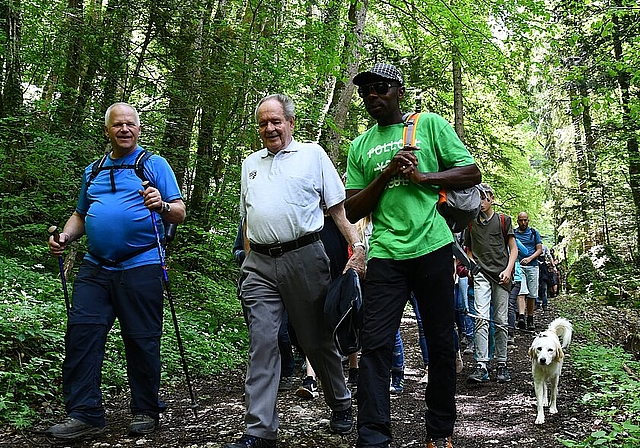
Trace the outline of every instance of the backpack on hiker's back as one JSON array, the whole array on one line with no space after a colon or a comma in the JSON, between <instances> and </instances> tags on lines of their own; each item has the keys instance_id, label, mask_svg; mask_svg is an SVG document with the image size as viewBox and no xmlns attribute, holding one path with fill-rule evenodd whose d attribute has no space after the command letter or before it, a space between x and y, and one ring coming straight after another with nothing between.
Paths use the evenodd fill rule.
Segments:
<instances>
[{"instance_id":1,"label":"backpack on hiker's back","mask_svg":"<svg viewBox=\"0 0 640 448\"><path fill-rule=\"evenodd\" d=\"M471 221L477 217L480 212L481 199L480 194L481 190L479 184L471 187L462 189L448 189L442 188L439 192L439 199L437 205L437 210L445 219L449 228L455 233L463 231ZM416 134L415 130L420 117L420 113L404 114L403 119L405 126L403 137L404 145L415 146Z\"/></svg>"}]
</instances>

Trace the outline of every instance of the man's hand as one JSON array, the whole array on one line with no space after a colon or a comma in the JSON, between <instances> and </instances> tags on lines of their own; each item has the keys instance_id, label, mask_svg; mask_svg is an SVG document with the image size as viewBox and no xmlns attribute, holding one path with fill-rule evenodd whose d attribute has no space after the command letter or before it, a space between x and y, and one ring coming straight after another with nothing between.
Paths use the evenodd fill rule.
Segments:
<instances>
[{"instance_id":1,"label":"man's hand","mask_svg":"<svg viewBox=\"0 0 640 448\"><path fill-rule=\"evenodd\" d=\"M498 277L499 283L503 285L511 282L511 272L507 269L506 269L500 273Z\"/></svg>"},{"instance_id":2,"label":"man's hand","mask_svg":"<svg viewBox=\"0 0 640 448\"><path fill-rule=\"evenodd\" d=\"M58 234L58 241L56 241L56 237L52 234L49 238L48 242L50 254L55 257L59 257L63 255L66 248L67 243L69 240L69 235L63 232Z\"/></svg>"},{"instance_id":3,"label":"man's hand","mask_svg":"<svg viewBox=\"0 0 640 448\"><path fill-rule=\"evenodd\" d=\"M361 279L365 278L366 270L366 252L364 247L360 246L356 246L353 251L352 255L349 259L344 269L343 273L347 271L349 268L353 268Z\"/></svg>"},{"instance_id":4,"label":"man's hand","mask_svg":"<svg viewBox=\"0 0 640 448\"><path fill-rule=\"evenodd\" d=\"M394 155L386 169L391 176L395 175L399 173L408 176L415 171L418 163L417 158L414 153L418 148L411 146L405 146Z\"/></svg>"},{"instance_id":5,"label":"man's hand","mask_svg":"<svg viewBox=\"0 0 640 448\"><path fill-rule=\"evenodd\" d=\"M158 189L149 185L147 186L143 184L144 190L138 190L139 194L144 198L144 204L150 211L154 211L161 212L163 207L163 202L162 197Z\"/></svg>"}]
</instances>

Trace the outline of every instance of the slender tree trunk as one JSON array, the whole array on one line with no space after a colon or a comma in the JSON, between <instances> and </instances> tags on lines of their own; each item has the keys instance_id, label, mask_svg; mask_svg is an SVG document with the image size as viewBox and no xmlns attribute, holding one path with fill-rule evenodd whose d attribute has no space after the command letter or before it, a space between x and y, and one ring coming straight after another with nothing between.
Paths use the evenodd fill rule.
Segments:
<instances>
[{"instance_id":1,"label":"slender tree trunk","mask_svg":"<svg viewBox=\"0 0 640 448\"><path fill-rule=\"evenodd\" d=\"M68 45L66 55L66 65L63 73L62 86L60 86L60 105L57 111L58 122L62 124L64 133L69 129L73 119L73 115L76 104L80 79L82 53L83 47L83 28L84 24L83 17L84 12L82 0L68 0L66 15L67 17L65 27L67 31Z\"/></svg>"},{"instance_id":2,"label":"slender tree trunk","mask_svg":"<svg viewBox=\"0 0 640 448\"><path fill-rule=\"evenodd\" d=\"M349 80L346 83L338 81L335 87L334 94L332 99L333 107L330 108L333 121L335 127L329 129L325 145L330 158L335 162L340 159L340 146L342 135L340 130L344 129L350 105L354 90L354 86L351 81L358 72L359 68L359 60L360 56L359 49L362 45L363 39L363 32L366 21L366 14L368 6L368 0L352 0L350 4L349 13L349 23L353 31L355 37L355 41L346 40L343 55L344 64L346 67L345 79Z\"/></svg>"},{"instance_id":3,"label":"slender tree trunk","mask_svg":"<svg viewBox=\"0 0 640 448\"><path fill-rule=\"evenodd\" d=\"M460 62L460 53L458 48L455 45L452 50L452 62L453 82L454 104L454 128L456 133L462 142L464 143L465 139L464 118L463 90L462 77L462 68Z\"/></svg>"},{"instance_id":4,"label":"slender tree trunk","mask_svg":"<svg viewBox=\"0 0 640 448\"><path fill-rule=\"evenodd\" d=\"M21 45L21 20L20 15L21 7L20 0L13 0L5 3L0 9L0 19L3 24L3 33L5 36L5 57L0 66L0 117L14 116L19 115L23 100L21 85L21 61L20 57Z\"/></svg>"}]
</instances>

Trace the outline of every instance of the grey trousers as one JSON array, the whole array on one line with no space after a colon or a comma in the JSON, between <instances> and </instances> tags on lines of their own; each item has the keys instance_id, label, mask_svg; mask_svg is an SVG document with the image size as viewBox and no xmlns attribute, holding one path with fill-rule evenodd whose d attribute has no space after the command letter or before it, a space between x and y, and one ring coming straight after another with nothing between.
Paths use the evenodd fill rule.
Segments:
<instances>
[{"instance_id":1,"label":"grey trousers","mask_svg":"<svg viewBox=\"0 0 640 448\"><path fill-rule=\"evenodd\" d=\"M330 264L321 240L274 258L251 250L243 265L241 294L248 313L250 341L249 362L245 384L246 402L245 424L247 434L269 439L276 439L279 421L276 406L276 399L280 374L280 357L277 340L278 332L285 306L299 343L311 363L321 383L326 403L334 411L345 410L351 406L351 397L343 375L341 359L332 338L332 333L324 318L324 303L330 279Z\"/></svg>"}]
</instances>

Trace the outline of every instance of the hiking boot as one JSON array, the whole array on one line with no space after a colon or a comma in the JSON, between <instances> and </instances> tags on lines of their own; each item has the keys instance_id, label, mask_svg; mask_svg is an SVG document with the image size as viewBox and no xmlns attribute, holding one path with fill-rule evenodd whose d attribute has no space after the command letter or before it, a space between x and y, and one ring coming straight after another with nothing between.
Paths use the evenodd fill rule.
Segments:
<instances>
[{"instance_id":1,"label":"hiking boot","mask_svg":"<svg viewBox=\"0 0 640 448\"><path fill-rule=\"evenodd\" d=\"M518 328L523 330L526 329L526 324L524 315L519 315L518 317L518 321L517 326Z\"/></svg>"},{"instance_id":2,"label":"hiking boot","mask_svg":"<svg viewBox=\"0 0 640 448\"><path fill-rule=\"evenodd\" d=\"M249 435L245 433L242 437L235 442L224 445L224 448L277 448L277 440L271 440Z\"/></svg>"},{"instance_id":3,"label":"hiking boot","mask_svg":"<svg viewBox=\"0 0 640 448\"><path fill-rule=\"evenodd\" d=\"M291 376L287 376L289 377L281 377L279 382L278 391L280 391L278 392L291 390L293 387L293 381Z\"/></svg>"},{"instance_id":4,"label":"hiking boot","mask_svg":"<svg viewBox=\"0 0 640 448\"><path fill-rule=\"evenodd\" d=\"M484 383L489 381L489 375L487 369L482 364L478 363L475 368L473 372L471 373L467 379L467 383Z\"/></svg>"},{"instance_id":5,"label":"hiking boot","mask_svg":"<svg viewBox=\"0 0 640 448\"><path fill-rule=\"evenodd\" d=\"M104 432L104 428L94 426L72 417L66 417L61 423L54 425L47 429L47 434L55 438L71 440L84 438L86 437L100 434Z\"/></svg>"},{"instance_id":6,"label":"hiking boot","mask_svg":"<svg viewBox=\"0 0 640 448\"><path fill-rule=\"evenodd\" d=\"M357 368L349 368L349 370L347 382L347 386L350 388L352 395L355 395L357 391L358 382L359 374L359 369Z\"/></svg>"},{"instance_id":7,"label":"hiking boot","mask_svg":"<svg viewBox=\"0 0 640 448\"><path fill-rule=\"evenodd\" d=\"M347 434L351 432L353 424L352 407L350 406L349 408L343 411L332 411L330 422L330 429L332 433L341 434Z\"/></svg>"},{"instance_id":8,"label":"hiking boot","mask_svg":"<svg viewBox=\"0 0 640 448\"><path fill-rule=\"evenodd\" d=\"M511 381L511 378L509 372L507 368L506 363L499 363L496 369L496 381L499 383L503 383Z\"/></svg>"},{"instance_id":9,"label":"hiking boot","mask_svg":"<svg viewBox=\"0 0 640 448\"><path fill-rule=\"evenodd\" d=\"M456 372L457 374L461 373L464 367L464 365L461 354L460 350L458 350L456 354L455 363L456 368Z\"/></svg>"},{"instance_id":10,"label":"hiking boot","mask_svg":"<svg viewBox=\"0 0 640 448\"><path fill-rule=\"evenodd\" d=\"M140 435L149 434L155 431L157 424L156 420L150 416L143 414L135 414L129 426L129 434L134 435Z\"/></svg>"},{"instance_id":11,"label":"hiking boot","mask_svg":"<svg viewBox=\"0 0 640 448\"><path fill-rule=\"evenodd\" d=\"M445 438L429 438L428 442L427 443L427 448L453 448L451 437L447 437Z\"/></svg>"},{"instance_id":12,"label":"hiking boot","mask_svg":"<svg viewBox=\"0 0 640 448\"><path fill-rule=\"evenodd\" d=\"M296 390L295 395L301 398L308 399L316 399L319 395L318 389L317 382L313 377L307 376L303 381L301 386Z\"/></svg>"},{"instance_id":13,"label":"hiking boot","mask_svg":"<svg viewBox=\"0 0 640 448\"><path fill-rule=\"evenodd\" d=\"M391 382L389 390L391 394L400 394L403 392L404 382L404 372L396 372L392 371L392 375Z\"/></svg>"},{"instance_id":14,"label":"hiking boot","mask_svg":"<svg viewBox=\"0 0 640 448\"><path fill-rule=\"evenodd\" d=\"M475 349L475 345L473 341L471 341L471 343L467 345L467 346L464 351L463 354L467 355L468 354L473 354Z\"/></svg>"},{"instance_id":15,"label":"hiking boot","mask_svg":"<svg viewBox=\"0 0 640 448\"><path fill-rule=\"evenodd\" d=\"M535 331L536 327L535 328L534 320L533 316L527 316L527 328L525 328L529 331Z\"/></svg>"}]
</instances>

